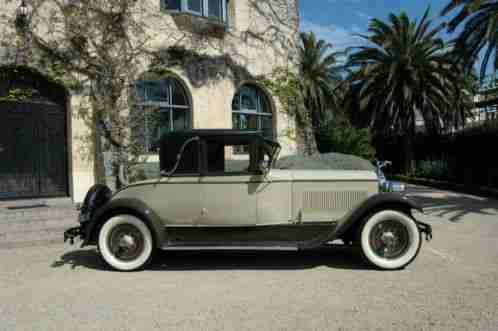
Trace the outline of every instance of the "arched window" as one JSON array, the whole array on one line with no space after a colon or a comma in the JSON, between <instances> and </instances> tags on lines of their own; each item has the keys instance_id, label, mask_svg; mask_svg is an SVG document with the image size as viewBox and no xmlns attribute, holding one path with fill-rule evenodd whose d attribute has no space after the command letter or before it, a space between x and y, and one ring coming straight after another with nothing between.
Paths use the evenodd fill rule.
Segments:
<instances>
[{"instance_id":1,"label":"arched window","mask_svg":"<svg viewBox=\"0 0 498 331\"><path fill-rule=\"evenodd\" d=\"M170 77L154 80L141 80L136 83L136 105L134 113L136 117L134 128L135 137L142 143L146 151L152 151L153 147L164 133L189 129L192 127L191 105L185 89L178 79Z\"/></svg>"},{"instance_id":2,"label":"arched window","mask_svg":"<svg viewBox=\"0 0 498 331\"><path fill-rule=\"evenodd\" d=\"M269 139L274 139L273 116L269 100L264 92L256 86L250 84L246 84L241 87L234 96L232 103L232 114L233 128L241 130L258 130L262 131L264 136ZM236 153L248 153L244 150L237 150Z\"/></svg>"}]
</instances>

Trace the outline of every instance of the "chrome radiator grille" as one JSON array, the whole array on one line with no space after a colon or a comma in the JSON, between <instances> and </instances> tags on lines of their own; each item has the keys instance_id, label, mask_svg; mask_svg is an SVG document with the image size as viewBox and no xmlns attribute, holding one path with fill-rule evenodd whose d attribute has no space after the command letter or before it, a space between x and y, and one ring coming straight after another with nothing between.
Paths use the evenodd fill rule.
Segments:
<instances>
[{"instance_id":1,"label":"chrome radiator grille","mask_svg":"<svg viewBox=\"0 0 498 331\"><path fill-rule=\"evenodd\" d=\"M361 201L367 197L367 191L307 191L303 193L303 209L332 209L347 210L353 208L357 203Z\"/></svg>"}]
</instances>

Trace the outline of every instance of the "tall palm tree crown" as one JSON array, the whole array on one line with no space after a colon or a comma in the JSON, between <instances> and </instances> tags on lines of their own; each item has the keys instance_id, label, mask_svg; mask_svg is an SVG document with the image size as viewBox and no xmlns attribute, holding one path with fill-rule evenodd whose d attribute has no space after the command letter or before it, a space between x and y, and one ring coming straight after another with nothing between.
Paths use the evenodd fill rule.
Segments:
<instances>
[{"instance_id":1,"label":"tall palm tree crown","mask_svg":"<svg viewBox=\"0 0 498 331\"><path fill-rule=\"evenodd\" d=\"M318 40L313 32L304 32L300 34L301 44L299 49L300 61L300 72L302 76L300 82L301 87L306 107L311 116L312 123L315 128L319 127L323 122L328 120L331 110L337 105L337 95L334 91L341 79L338 71L337 58L341 52L332 52L332 45L323 40Z\"/></svg>"},{"instance_id":2,"label":"tall palm tree crown","mask_svg":"<svg viewBox=\"0 0 498 331\"><path fill-rule=\"evenodd\" d=\"M479 58L481 51L485 49L483 60L481 64L480 73L481 78L484 78L489 61L494 55L494 72L498 69L498 0L451 0L447 6L443 9L441 15L446 15L460 8L460 11L448 22L448 32L453 33L458 27L463 25L463 29L456 40L458 49L463 56L464 63L467 70L471 70L474 64Z\"/></svg>"},{"instance_id":3,"label":"tall palm tree crown","mask_svg":"<svg viewBox=\"0 0 498 331\"><path fill-rule=\"evenodd\" d=\"M360 108L367 111L371 116L371 125L379 132L392 132L404 135L408 172L413 169L411 150L411 146L415 132L417 117L422 117L426 131L438 133L453 126L462 124L470 103L470 96L463 93L463 75L455 63L451 48L437 35L446 26L440 25L431 29L432 22L429 18L429 8L419 23L411 20L404 12L399 15L389 14L389 23L372 18L367 35L360 36L370 45L358 47L358 51L351 55L349 65L354 69L352 79L359 88Z\"/></svg>"}]
</instances>

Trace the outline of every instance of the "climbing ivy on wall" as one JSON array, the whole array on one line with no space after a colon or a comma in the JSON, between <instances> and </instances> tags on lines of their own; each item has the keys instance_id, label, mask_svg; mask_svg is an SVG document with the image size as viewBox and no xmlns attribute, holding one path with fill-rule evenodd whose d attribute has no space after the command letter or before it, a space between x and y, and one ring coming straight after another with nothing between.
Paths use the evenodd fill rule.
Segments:
<instances>
[{"instance_id":1,"label":"climbing ivy on wall","mask_svg":"<svg viewBox=\"0 0 498 331\"><path fill-rule=\"evenodd\" d=\"M270 75L260 80L263 85L276 97L278 98L284 112L290 115L295 115L300 96L299 81L297 75L286 68L280 67L273 71Z\"/></svg>"},{"instance_id":2,"label":"climbing ivy on wall","mask_svg":"<svg viewBox=\"0 0 498 331\"><path fill-rule=\"evenodd\" d=\"M49 101L65 106L67 99L67 93L60 81L52 78L32 68L25 66L7 65L9 66L0 66L0 101L20 102L24 102L28 100Z\"/></svg>"},{"instance_id":3,"label":"climbing ivy on wall","mask_svg":"<svg viewBox=\"0 0 498 331\"><path fill-rule=\"evenodd\" d=\"M31 99L36 92L34 89L13 88L9 90L8 90L6 95L0 97L0 102L4 101L13 102L23 102L28 100Z\"/></svg>"},{"instance_id":4,"label":"climbing ivy on wall","mask_svg":"<svg viewBox=\"0 0 498 331\"><path fill-rule=\"evenodd\" d=\"M199 87L214 83L222 79L231 79L236 86L243 81L250 80L256 80L258 77L253 76L245 67L239 64L228 54L214 55L205 54L180 46L174 46L161 49L154 53L153 59L149 71L157 73L163 72L167 73L170 69L176 67L180 69L185 76L194 87Z\"/></svg>"}]
</instances>

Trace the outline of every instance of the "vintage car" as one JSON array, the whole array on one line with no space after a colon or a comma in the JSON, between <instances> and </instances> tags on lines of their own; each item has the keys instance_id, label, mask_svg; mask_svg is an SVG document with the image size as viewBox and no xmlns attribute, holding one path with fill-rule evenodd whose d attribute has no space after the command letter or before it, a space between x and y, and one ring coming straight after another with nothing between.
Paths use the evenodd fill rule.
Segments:
<instances>
[{"instance_id":1,"label":"vintage car","mask_svg":"<svg viewBox=\"0 0 498 331\"><path fill-rule=\"evenodd\" d=\"M81 237L83 245L96 245L104 261L117 270L128 271L144 268L156 250L232 250L293 251L318 248L337 239L358 248L365 259L380 269L402 269L416 258L421 246L423 232L429 240L433 233L429 225L416 220L412 213L413 209L422 212L422 208L405 196L397 193L378 193L378 179L375 171L280 169L274 167L280 148L279 144L263 138L260 132L227 130L192 130L163 135L160 144L160 173L156 178L132 183L112 194L110 189L103 185L95 185L88 192L81 208L79 219L81 226L65 231L65 240Z\"/></svg>"}]
</instances>

